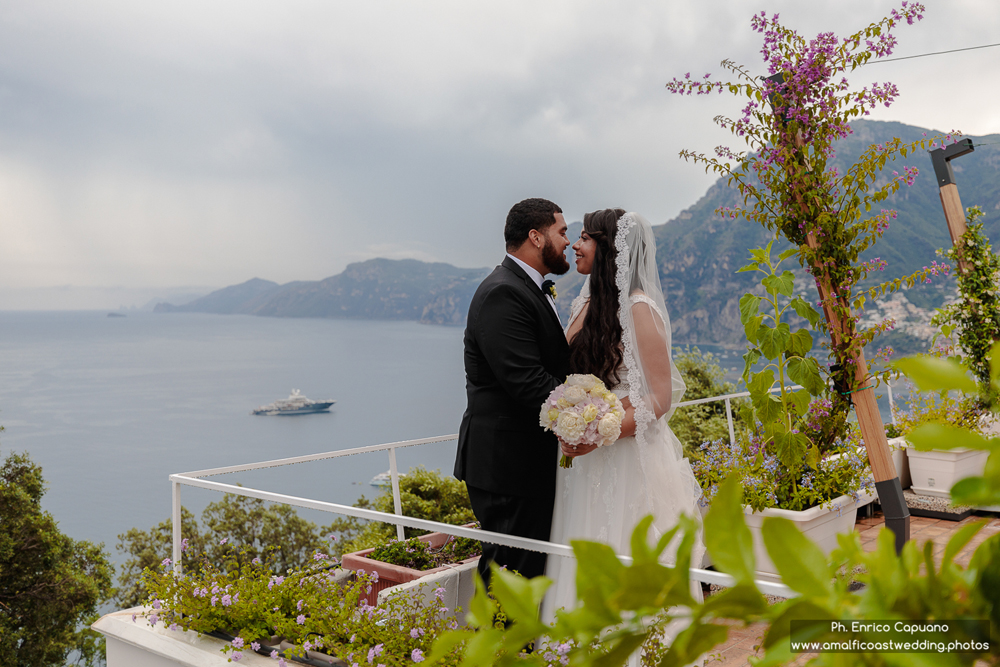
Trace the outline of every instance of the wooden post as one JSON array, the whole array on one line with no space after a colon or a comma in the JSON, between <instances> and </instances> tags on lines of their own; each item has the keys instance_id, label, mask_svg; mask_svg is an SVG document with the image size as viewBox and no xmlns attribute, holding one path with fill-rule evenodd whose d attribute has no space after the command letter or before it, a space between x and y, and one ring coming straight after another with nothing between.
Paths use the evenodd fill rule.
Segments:
<instances>
[{"instance_id":1,"label":"wooden post","mask_svg":"<svg viewBox=\"0 0 1000 667\"><path fill-rule=\"evenodd\" d=\"M850 394L857 417L875 482L886 525L895 534L895 545L897 553L901 552L904 544L910 539L910 515L903 496L901 484L892 461L883 423L875 399L874 388L867 384L868 370L863 351L859 351L853 360L836 360L841 363L854 362L856 383L861 386ZM844 332L842 322L833 308L831 299L833 292L829 274L825 267L813 265L812 269L817 282L823 310L834 342L838 344ZM784 73L779 73L765 79L780 87L784 85ZM807 246L814 250L820 246L813 232L807 234ZM793 142L798 149L804 148L805 142L802 132L797 132ZM807 209L802 200L802 193L794 192L802 211ZM849 304L838 294L841 306L849 311ZM770 103L773 110L775 106L772 92ZM804 163L806 157L800 153Z\"/></svg>"},{"instance_id":2,"label":"wooden post","mask_svg":"<svg viewBox=\"0 0 1000 667\"><path fill-rule=\"evenodd\" d=\"M975 151L971 139L964 139L946 148L937 149L930 152L937 180L940 190L940 197L951 239L953 244L958 250L958 268L961 273L965 272L965 263L961 256L962 249L959 245L959 240L967 229L965 212L960 199L950 160Z\"/></svg>"},{"instance_id":3,"label":"wooden post","mask_svg":"<svg viewBox=\"0 0 1000 667\"><path fill-rule=\"evenodd\" d=\"M885 430L876 401L873 387L868 384L868 369L864 354L861 350L853 360L837 360L838 362L853 361L856 381L862 387L853 391L850 396L854 407L872 471L887 527L894 532L897 552L901 551L904 544L910 537L910 515L903 496L901 484L892 461ZM832 289L828 272L821 267L813 265L823 310L834 342L839 343L843 333L843 324L831 304ZM807 237L807 245L814 250L820 245L811 231ZM850 307L841 299L841 306Z\"/></svg>"}]
</instances>

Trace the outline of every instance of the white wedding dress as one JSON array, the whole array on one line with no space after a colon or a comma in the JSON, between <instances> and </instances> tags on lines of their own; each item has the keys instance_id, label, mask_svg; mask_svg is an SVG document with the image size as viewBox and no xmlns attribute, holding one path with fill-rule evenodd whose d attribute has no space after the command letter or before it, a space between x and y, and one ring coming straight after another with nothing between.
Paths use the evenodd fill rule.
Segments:
<instances>
[{"instance_id":1,"label":"white wedding dress","mask_svg":"<svg viewBox=\"0 0 1000 667\"><path fill-rule=\"evenodd\" d=\"M662 304L658 276L650 277L652 266L646 268L646 283L634 279L642 266L634 246L628 264L620 260L630 255L626 242L637 244L636 234L644 234L648 243L655 248L648 222L629 212L636 222L631 229L620 222L616 242L619 252L619 288L623 292L633 291L629 296L622 294L620 316L623 326L623 363L618 372L619 384L611 389L620 398L628 397L636 407L637 436L624 437L612 444L575 458L571 468L558 470L555 503L550 541L565 544L574 539L587 539L609 544L618 554L629 555L632 532L639 520L651 513L655 517L646 542L654 543L676 524L681 514L699 518L697 504L701 491L680 443L667 424L673 408L657 420L649 404L650 384L644 374L631 314L635 305L648 306L662 325L668 351L670 340L670 325ZM543 617L551 622L557 609L573 609L577 603L575 588L575 563L574 559L549 555L545 574L554 581L543 603ZM673 381L672 403L678 403L685 387L671 361ZM589 282L574 302L570 324L578 317L589 294ZM692 554L692 564L699 567L704 553L703 541L699 535ZM679 540L675 539L662 556L664 564L673 565ZM685 626L673 622L668 630L667 642ZM692 582L692 594L701 600L701 588L699 582ZM629 661L630 665L639 665L638 651ZM655 264L650 250L646 264Z\"/></svg>"}]
</instances>

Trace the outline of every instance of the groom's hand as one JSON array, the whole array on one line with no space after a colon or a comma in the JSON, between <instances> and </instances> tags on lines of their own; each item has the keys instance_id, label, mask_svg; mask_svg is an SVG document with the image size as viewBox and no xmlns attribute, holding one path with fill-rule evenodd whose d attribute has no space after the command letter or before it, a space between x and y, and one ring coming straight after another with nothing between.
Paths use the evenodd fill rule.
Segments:
<instances>
[{"instance_id":1,"label":"groom's hand","mask_svg":"<svg viewBox=\"0 0 1000 667\"><path fill-rule=\"evenodd\" d=\"M587 454L597 449L596 445L583 444L577 445L571 445L566 443L560 438L560 447L564 455L571 458Z\"/></svg>"}]
</instances>

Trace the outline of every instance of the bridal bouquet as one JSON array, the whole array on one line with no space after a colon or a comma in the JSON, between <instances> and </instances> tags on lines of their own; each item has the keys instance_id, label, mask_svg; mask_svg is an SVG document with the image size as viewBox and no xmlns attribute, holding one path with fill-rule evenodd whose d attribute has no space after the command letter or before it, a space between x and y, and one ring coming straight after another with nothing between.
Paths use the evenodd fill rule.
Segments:
<instances>
[{"instance_id":1,"label":"bridal bouquet","mask_svg":"<svg viewBox=\"0 0 1000 667\"><path fill-rule=\"evenodd\" d=\"M545 430L552 431L565 442L572 445L583 444L602 446L615 442L620 435L622 422L625 412L618 397L606 388L601 380L591 374L571 374L565 382L554 389L541 407L540 424ZM564 455L559 462L562 468L572 467L572 458Z\"/></svg>"}]
</instances>

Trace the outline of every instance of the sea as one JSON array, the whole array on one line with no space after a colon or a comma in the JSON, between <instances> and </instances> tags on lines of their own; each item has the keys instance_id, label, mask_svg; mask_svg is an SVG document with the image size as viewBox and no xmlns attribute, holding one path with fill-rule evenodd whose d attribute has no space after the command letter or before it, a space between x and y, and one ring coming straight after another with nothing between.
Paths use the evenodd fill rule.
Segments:
<instances>
[{"instance_id":1,"label":"sea","mask_svg":"<svg viewBox=\"0 0 1000 667\"><path fill-rule=\"evenodd\" d=\"M70 537L103 543L116 563L124 557L114 551L119 535L134 527L145 531L171 516L170 474L457 433L465 404L461 328L392 321L271 318L236 315L130 312L121 318L102 311L19 312L0 312L0 426L0 458L14 451L27 453L42 469L49 488L41 503ZM380 493L370 480L389 469L388 454L380 452L220 476L211 479L280 493L345 504ZM296 416L252 416L251 409L287 396L294 387L310 398L337 400L330 412ZM400 472L418 465L450 475L457 443L451 441L398 450ZM742 371L741 351L700 344L701 351L714 353L731 380ZM220 493L182 486L181 503L198 516ZM300 515L321 525L330 523L334 515L300 508Z\"/></svg>"},{"instance_id":2,"label":"sea","mask_svg":"<svg viewBox=\"0 0 1000 667\"><path fill-rule=\"evenodd\" d=\"M457 433L465 403L461 328L423 325L412 322L271 318L234 315L129 313L124 317L109 317L107 312L69 311L61 312L0 312L0 458L13 451L25 452L42 467L48 489L41 503L70 537L103 543L118 563L117 536L133 527L146 530L171 516L170 474ZM270 491L345 504L379 493L370 483L374 476L389 469L388 454L380 452L216 477L211 479ZM312 399L336 399L331 412L296 416L252 416L251 409L288 396L293 387ZM400 471L417 465L451 474L456 446L455 441L398 450ZM181 503L198 516L207 504L222 498L217 492L182 486ZM321 525L337 517L316 511L299 510L301 515Z\"/></svg>"}]
</instances>

